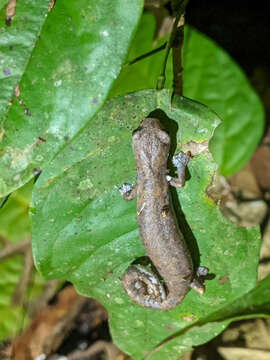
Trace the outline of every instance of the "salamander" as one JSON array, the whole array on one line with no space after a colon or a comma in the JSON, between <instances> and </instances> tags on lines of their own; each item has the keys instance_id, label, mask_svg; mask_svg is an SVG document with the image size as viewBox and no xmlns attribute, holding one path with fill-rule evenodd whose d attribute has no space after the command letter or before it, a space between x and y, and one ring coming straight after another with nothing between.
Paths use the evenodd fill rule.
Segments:
<instances>
[{"instance_id":1,"label":"salamander","mask_svg":"<svg viewBox=\"0 0 270 360\"><path fill-rule=\"evenodd\" d=\"M183 235L179 228L170 196L169 185L179 188L183 187L185 182L185 169L190 157L190 153L186 154L181 152L173 158L173 164L177 167L178 177L172 177L168 175L167 164L170 147L170 137L162 128L160 121L155 118L145 118L134 132L132 138L132 145L136 168L136 186L123 185L119 190L125 200L130 200L137 196L137 220L140 237L147 254L156 270L137 264L130 265L121 279L122 285L128 296L139 305L153 309L166 310L172 309L180 303L189 289L191 287L201 295L204 291L204 287L198 276L207 274L207 269L199 266L197 274L194 270L192 260Z\"/></svg>"}]
</instances>

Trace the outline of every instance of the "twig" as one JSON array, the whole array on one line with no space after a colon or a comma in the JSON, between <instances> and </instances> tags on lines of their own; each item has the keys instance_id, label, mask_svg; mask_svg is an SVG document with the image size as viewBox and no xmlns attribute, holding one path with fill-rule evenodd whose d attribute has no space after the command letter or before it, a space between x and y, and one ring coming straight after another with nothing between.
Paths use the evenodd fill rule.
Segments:
<instances>
[{"instance_id":1,"label":"twig","mask_svg":"<svg viewBox=\"0 0 270 360\"><path fill-rule=\"evenodd\" d=\"M3 261L13 256L21 254L24 256L24 263L22 269L22 273L20 278L16 286L16 288L12 296L12 301L13 305L17 305L22 306L24 299L24 295L30 280L33 267L33 260L31 248L30 243L30 239L25 239L20 241L16 243L10 243L4 236L0 235L0 240L4 243L4 247L0 250L0 261Z\"/></svg>"},{"instance_id":2,"label":"twig","mask_svg":"<svg viewBox=\"0 0 270 360\"><path fill-rule=\"evenodd\" d=\"M31 248L28 243L28 247L25 251L23 268L22 269L22 273L18 282L15 290L12 296L12 304L15 305L22 306L22 305L24 301L24 297L30 280L33 267L34 266L32 253Z\"/></svg>"},{"instance_id":3,"label":"twig","mask_svg":"<svg viewBox=\"0 0 270 360\"><path fill-rule=\"evenodd\" d=\"M0 234L0 243L4 244L3 245L3 247L4 247L8 246L9 242L7 238Z\"/></svg>"},{"instance_id":4,"label":"twig","mask_svg":"<svg viewBox=\"0 0 270 360\"><path fill-rule=\"evenodd\" d=\"M152 50L152 51L146 53L141 55L138 57L124 64L123 67L125 67L133 64L137 62L154 54L166 48L167 42L164 43L164 44L157 48Z\"/></svg>"},{"instance_id":5,"label":"twig","mask_svg":"<svg viewBox=\"0 0 270 360\"><path fill-rule=\"evenodd\" d=\"M182 91L183 86L182 81L182 58L181 53L183 44L184 34L184 18L183 14L180 20L179 24L180 23L177 28L176 35L174 41L172 45L172 51L173 73L173 95L171 96L174 96L174 94L182 95Z\"/></svg>"},{"instance_id":6,"label":"twig","mask_svg":"<svg viewBox=\"0 0 270 360\"><path fill-rule=\"evenodd\" d=\"M41 294L30 303L28 307L28 315L32 318L38 314L42 309L46 307L48 303L55 295L59 287L59 280L50 280L45 283L44 288Z\"/></svg>"},{"instance_id":7,"label":"twig","mask_svg":"<svg viewBox=\"0 0 270 360\"><path fill-rule=\"evenodd\" d=\"M178 9L175 9L176 13L177 12L173 26L173 28L171 32L170 37L166 45L164 58L161 71L159 77L158 75L157 83L157 87L156 85L157 90L160 90L164 88L165 81L166 79L165 74L167 62L170 50L173 46L174 43L175 45L175 40L177 36L178 30L178 24L180 19L184 13L188 0L183 0L180 5Z\"/></svg>"},{"instance_id":8,"label":"twig","mask_svg":"<svg viewBox=\"0 0 270 360\"><path fill-rule=\"evenodd\" d=\"M105 352L105 359L108 360L117 360L117 358L120 352L115 346L114 344L104 341L98 341L95 343L86 350L84 351L76 351L70 355L68 356L68 360L87 360L91 357L101 352Z\"/></svg>"},{"instance_id":9,"label":"twig","mask_svg":"<svg viewBox=\"0 0 270 360\"><path fill-rule=\"evenodd\" d=\"M5 245L3 249L0 252L0 261L6 260L12 256L24 253L30 246L30 240L28 239L23 240L17 243L9 243L6 240L1 234L0 236L1 240L3 241Z\"/></svg>"}]
</instances>

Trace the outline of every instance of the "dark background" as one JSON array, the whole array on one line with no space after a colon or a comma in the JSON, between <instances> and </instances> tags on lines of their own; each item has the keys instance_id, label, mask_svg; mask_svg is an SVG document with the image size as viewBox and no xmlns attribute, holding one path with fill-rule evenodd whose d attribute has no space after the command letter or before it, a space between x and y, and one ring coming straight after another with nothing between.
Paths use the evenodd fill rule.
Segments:
<instances>
[{"instance_id":1,"label":"dark background","mask_svg":"<svg viewBox=\"0 0 270 360\"><path fill-rule=\"evenodd\" d=\"M247 75L251 76L257 66L270 67L270 0L262 0L255 2L251 1L233 0L226 1L208 0L190 0L186 10L186 22L193 26L214 40L225 49L244 70Z\"/></svg>"}]
</instances>

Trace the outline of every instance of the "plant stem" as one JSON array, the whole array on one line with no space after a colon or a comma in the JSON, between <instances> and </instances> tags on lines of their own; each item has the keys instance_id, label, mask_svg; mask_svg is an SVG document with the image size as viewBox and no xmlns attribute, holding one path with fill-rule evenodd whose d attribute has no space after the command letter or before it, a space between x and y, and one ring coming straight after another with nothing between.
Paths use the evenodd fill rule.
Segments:
<instances>
[{"instance_id":1,"label":"plant stem","mask_svg":"<svg viewBox=\"0 0 270 360\"><path fill-rule=\"evenodd\" d=\"M160 90L164 88L165 80L165 74L167 62L169 54L171 48L175 47L177 47L173 45L176 44L176 39L179 39L179 35L181 27L179 29L178 24L180 19L183 14L184 14L186 6L188 2L188 0L183 0L178 8L177 8L175 4L175 9L176 15L172 30L170 36L170 37L166 45L164 58L161 71L159 77L158 75L157 83L157 87L156 85L157 90ZM178 85L177 79L180 75L176 75L176 69L174 75L174 80ZM179 60L177 60L175 66L179 66ZM181 75L181 70L179 71L178 69L177 74L180 73ZM181 60L181 52L180 54L180 62ZM181 61L180 63L180 70L181 68ZM175 50L175 55L173 56L176 56L176 52ZM175 81L175 76L176 76L176 80ZM179 91L178 88L177 91ZM181 51L181 46L180 49ZM177 57L179 56L178 54Z\"/></svg>"},{"instance_id":2,"label":"plant stem","mask_svg":"<svg viewBox=\"0 0 270 360\"><path fill-rule=\"evenodd\" d=\"M183 74L182 70L182 58L181 53L183 44L184 34L184 25L180 25L177 29L177 30L174 43L172 45L172 52L173 74L173 93L172 97L175 94L182 95L183 86L182 75Z\"/></svg>"}]
</instances>

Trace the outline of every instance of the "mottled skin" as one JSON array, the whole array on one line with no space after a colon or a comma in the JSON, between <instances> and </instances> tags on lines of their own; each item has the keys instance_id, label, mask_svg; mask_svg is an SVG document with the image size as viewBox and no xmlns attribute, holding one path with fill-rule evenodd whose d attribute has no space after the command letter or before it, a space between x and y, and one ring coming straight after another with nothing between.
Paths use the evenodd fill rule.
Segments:
<instances>
[{"instance_id":1,"label":"mottled skin","mask_svg":"<svg viewBox=\"0 0 270 360\"><path fill-rule=\"evenodd\" d=\"M148 269L144 269L141 265L131 265L127 270L121 280L123 287L131 299L142 306L162 310L169 310L179 304L191 286L196 287L198 292L202 294L203 290L198 282L193 286L194 273L191 259L182 234L178 226L169 193L168 180L173 186L182 187L184 183L184 171L180 171L183 175L183 179L168 177L167 164L170 146L170 137L161 127L160 122L153 118L146 118L134 133L132 139L132 145L135 159L137 174L137 184L135 189L137 197L137 219L140 237L148 255L158 272L158 276ZM131 199L135 194L134 190L132 194L127 194L126 199ZM160 277L165 281L165 287L160 281ZM181 166L185 167L187 161Z\"/></svg>"}]
</instances>

